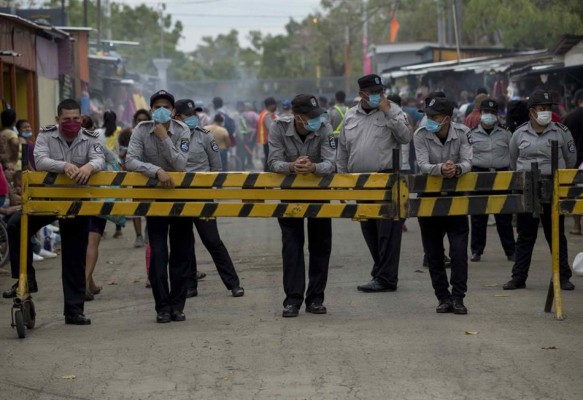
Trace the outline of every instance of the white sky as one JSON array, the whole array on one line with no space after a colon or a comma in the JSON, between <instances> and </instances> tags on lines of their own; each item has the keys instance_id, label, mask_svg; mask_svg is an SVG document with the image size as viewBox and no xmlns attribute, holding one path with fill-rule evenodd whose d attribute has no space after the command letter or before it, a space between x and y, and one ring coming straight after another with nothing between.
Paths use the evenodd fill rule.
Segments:
<instances>
[{"instance_id":1,"label":"white sky","mask_svg":"<svg viewBox=\"0 0 583 400\"><path fill-rule=\"evenodd\" d=\"M265 34L276 34L283 33L285 24L289 21L290 16L299 21L309 14L319 10L320 0L166 0L166 13L172 14L174 20L180 20L184 26L183 34L184 38L179 41L178 49L184 51L193 51L200 42L200 38L204 36L215 36L222 33L227 33L232 29L236 29L239 33L240 43L244 46L248 46L247 34L251 30L259 30ZM153 7L162 2L158 0L117 0L120 2L132 5L144 3Z\"/></svg>"}]
</instances>

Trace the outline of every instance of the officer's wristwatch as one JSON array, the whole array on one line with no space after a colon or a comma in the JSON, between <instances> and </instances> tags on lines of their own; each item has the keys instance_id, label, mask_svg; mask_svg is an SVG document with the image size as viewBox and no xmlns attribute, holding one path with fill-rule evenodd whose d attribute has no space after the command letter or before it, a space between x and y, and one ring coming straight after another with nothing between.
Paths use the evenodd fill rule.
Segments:
<instances>
[{"instance_id":1,"label":"officer's wristwatch","mask_svg":"<svg viewBox=\"0 0 583 400\"><path fill-rule=\"evenodd\" d=\"M459 177L462 173L462 168L458 165L456 165L456 168L455 177Z\"/></svg>"}]
</instances>

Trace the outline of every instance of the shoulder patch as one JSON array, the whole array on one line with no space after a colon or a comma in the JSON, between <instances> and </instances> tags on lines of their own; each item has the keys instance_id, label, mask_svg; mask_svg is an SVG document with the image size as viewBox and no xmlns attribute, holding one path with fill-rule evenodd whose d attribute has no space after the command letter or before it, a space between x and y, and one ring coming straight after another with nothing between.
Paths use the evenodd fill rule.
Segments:
<instances>
[{"instance_id":1,"label":"shoulder patch","mask_svg":"<svg viewBox=\"0 0 583 400\"><path fill-rule=\"evenodd\" d=\"M182 138L179 145L180 149L183 153L187 153L189 150L190 141L186 138Z\"/></svg>"},{"instance_id":2,"label":"shoulder patch","mask_svg":"<svg viewBox=\"0 0 583 400\"><path fill-rule=\"evenodd\" d=\"M336 150L337 146L336 141L337 140L335 136L330 135L328 138L328 140L330 147L334 150Z\"/></svg>"},{"instance_id":3,"label":"shoulder patch","mask_svg":"<svg viewBox=\"0 0 583 400\"><path fill-rule=\"evenodd\" d=\"M99 131L94 131L83 128L81 130L83 134L87 135L88 136L93 138L97 138L99 135Z\"/></svg>"},{"instance_id":4,"label":"shoulder patch","mask_svg":"<svg viewBox=\"0 0 583 400\"><path fill-rule=\"evenodd\" d=\"M98 143L94 143L93 146L93 148L95 152L100 154L104 152L103 151L102 146Z\"/></svg>"},{"instance_id":5,"label":"shoulder patch","mask_svg":"<svg viewBox=\"0 0 583 400\"><path fill-rule=\"evenodd\" d=\"M565 132L569 131L569 128L563 124L561 123L556 122L555 125Z\"/></svg>"},{"instance_id":6,"label":"shoulder patch","mask_svg":"<svg viewBox=\"0 0 583 400\"><path fill-rule=\"evenodd\" d=\"M48 125L40 128L40 132L43 133L55 131L58 129L57 125Z\"/></svg>"},{"instance_id":7,"label":"shoulder patch","mask_svg":"<svg viewBox=\"0 0 583 400\"><path fill-rule=\"evenodd\" d=\"M219 146L214 139L211 142L211 148L214 152L218 152L219 150Z\"/></svg>"},{"instance_id":8,"label":"shoulder patch","mask_svg":"<svg viewBox=\"0 0 583 400\"><path fill-rule=\"evenodd\" d=\"M568 145L568 151L571 153L576 153L576 148L575 144L573 140L569 141L567 145Z\"/></svg>"},{"instance_id":9,"label":"shoulder patch","mask_svg":"<svg viewBox=\"0 0 583 400\"><path fill-rule=\"evenodd\" d=\"M472 135L472 132L469 132L467 136L469 144L471 145L475 143L474 142Z\"/></svg>"}]
</instances>

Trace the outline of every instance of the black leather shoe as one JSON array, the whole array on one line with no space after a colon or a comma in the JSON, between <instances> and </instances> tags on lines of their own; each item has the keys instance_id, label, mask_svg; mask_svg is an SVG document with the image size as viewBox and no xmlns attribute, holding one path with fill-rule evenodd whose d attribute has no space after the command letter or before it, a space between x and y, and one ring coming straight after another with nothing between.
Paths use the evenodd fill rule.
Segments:
<instances>
[{"instance_id":1,"label":"black leather shoe","mask_svg":"<svg viewBox=\"0 0 583 400\"><path fill-rule=\"evenodd\" d=\"M512 279L502 286L504 290L511 290L522 289L526 288L526 286L525 282L522 282Z\"/></svg>"},{"instance_id":2,"label":"black leather shoe","mask_svg":"<svg viewBox=\"0 0 583 400\"><path fill-rule=\"evenodd\" d=\"M452 297L452 305L453 313L456 314L460 315L464 315L468 313L468 311L463 302L463 299L454 297L453 299Z\"/></svg>"},{"instance_id":3,"label":"black leather shoe","mask_svg":"<svg viewBox=\"0 0 583 400\"><path fill-rule=\"evenodd\" d=\"M575 285L570 282L569 280L564 280L566 281L561 281L560 285L562 290L569 291L571 291L575 289Z\"/></svg>"},{"instance_id":4,"label":"black leather shoe","mask_svg":"<svg viewBox=\"0 0 583 400\"><path fill-rule=\"evenodd\" d=\"M326 314L327 310L325 306L324 306L320 303L311 303L310 305L306 305L306 311L307 313L318 314Z\"/></svg>"},{"instance_id":5,"label":"black leather shoe","mask_svg":"<svg viewBox=\"0 0 583 400\"><path fill-rule=\"evenodd\" d=\"M157 314L156 321L158 323L167 323L171 322L171 317L170 313L166 312L160 312Z\"/></svg>"},{"instance_id":6,"label":"black leather shoe","mask_svg":"<svg viewBox=\"0 0 583 400\"><path fill-rule=\"evenodd\" d=\"M15 298L17 295L18 280L11 288L3 292L3 298ZM29 293L34 293L38 292L38 287L36 281L32 281L30 282L29 283Z\"/></svg>"},{"instance_id":7,"label":"black leather shoe","mask_svg":"<svg viewBox=\"0 0 583 400\"><path fill-rule=\"evenodd\" d=\"M289 305L285 306L282 313L282 317L286 318L291 317L297 317L299 313L299 307L295 305Z\"/></svg>"},{"instance_id":8,"label":"black leather shoe","mask_svg":"<svg viewBox=\"0 0 583 400\"><path fill-rule=\"evenodd\" d=\"M197 271L196 276L197 281L203 280L206 276L207 274L203 272Z\"/></svg>"},{"instance_id":9,"label":"black leather shoe","mask_svg":"<svg viewBox=\"0 0 583 400\"><path fill-rule=\"evenodd\" d=\"M185 321L186 318L184 313L180 311L176 310L173 310L171 314L171 320L174 321L178 322Z\"/></svg>"},{"instance_id":10,"label":"black leather shoe","mask_svg":"<svg viewBox=\"0 0 583 400\"><path fill-rule=\"evenodd\" d=\"M510 254L512 255L508 255L507 258L508 261L514 262L516 261L515 254Z\"/></svg>"},{"instance_id":11,"label":"black leather shoe","mask_svg":"<svg viewBox=\"0 0 583 400\"><path fill-rule=\"evenodd\" d=\"M479 262L481 259L481 255L480 255L476 253L475 253L473 254L472 255L470 261L473 262Z\"/></svg>"},{"instance_id":12,"label":"black leather shoe","mask_svg":"<svg viewBox=\"0 0 583 400\"><path fill-rule=\"evenodd\" d=\"M187 293L186 297L188 298L195 297L198 295L198 292L196 288L189 288L188 290L187 288Z\"/></svg>"},{"instance_id":13,"label":"black leather shoe","mask_svg":"<svg viewBox=\"0 0 583 400\"><path fill-rule=\"evenodd\" d=\"M367 283L359 286L356 288L360 291L365 292L391 292L396 291L397 287L394 285L390 285L382 284L377 281L373 279Z\"/></svg>"},{"instance_id":14,"label":"black leather shoe","mask_svg":"<svg viewBox=\"0 0 583 400\"><path fill-rule=\"evenodd\" d=\"M231 290L233 298L234 297L240 297L244 296L244 289L241 287L236 287Z\"/></svg>"},{"instance_id":15,"label":"black leather shoe","mask_svg":"<svg viewBox=\"0 0 583 400\"><path fill-rule=\"evenodd\" d=\"M439 299L439 304L436 308L436 312L439 313L450 313L453 311L452 304L452 300L449 298Z\"/></svg>"},{"instance_id":16,"label":"black leather shoe","mask_svg":"<svg viewBox=\"0 0 583 400\"><path fill-rule=\"evenodd\" d=\"M445 268L451 268L451 259L449 257L445 256L444 257L444 264Z\"/></svg>"},{"instance_id":17,"label":"black leather shoe","mask_svg":"<svg viewBox=\"0 0 583 400\"><path fill-rule=\"evenodd\" d=\"M82 314L77 314L75 315L69 315L65 316L65 323L69 325L90 325L92 320L88 317Z\"/></svg>"}]
</instances>

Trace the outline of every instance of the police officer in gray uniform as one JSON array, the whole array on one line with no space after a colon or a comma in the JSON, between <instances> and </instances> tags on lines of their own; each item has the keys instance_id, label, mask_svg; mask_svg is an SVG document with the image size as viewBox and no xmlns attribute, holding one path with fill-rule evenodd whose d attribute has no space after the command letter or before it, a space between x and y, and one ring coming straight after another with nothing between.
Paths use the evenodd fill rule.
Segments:
<instances>
[{"instance_id":1,"label":"police officer in gray uniform","mask_svg":"<svg viewBox=\"0 0 583 400\"><path fill-rule=\"evenodd\" d=\"M537 162L543 175L551 175L551 141L558 141L560 149L559 154L559 168L573 168L576 162L577 150L571 133L565 125L551 121L552 115L551 107L554 102L549 91L537 89L531 95L528 101L530 121L517 128L513 134L510 143L510 160L512 169L518 171L530 171L532 162ZM512 279L502 287L506 290L512 290L525 288L533 250L536 242L539 223L539 219L528 213L518 213L517 218L517 227L516 260L512 270ZM572 274L568 259L567 242L564 232L564 216L560 215L559 220L559 248L560 270L560 285L562 290L574 290L574 285L569 281ZM540 217L547 242L550 248L552 239L551 204L542 204L543 212Z\"/></svg>"},{"instance_id":2,"label":"police officer in gray uniform","mask_svg":"<svg viewBox=\"0 0 583 400\"><path fill-rule=\"evenodd\" d=\"M81 107L75 100L66 99L59 104L57 110L56 125L43 128L38 136L34 151L36 170L57 173L64 173L78 184L85 184L93 173L105 169L104 151L96 139L98 135L81 127ZM90 325L92 320L84 315L84 306L86 285L85 272L86 253L88 237L88 217L79 216L72 218L59 219L60 232L62 240L62 274L65 323L76 325ZM8 227L11 266L13 278L18 278L20 261L20 246L21 214L16 214L9 220ZM42 227L54 222L57 218L50 216L30 216L28 231L32 237ZM37 287L34 269L32 265L32 245L27 247L27 266L30 292L37 292ZM3 293L5 298L16 297L16 286Z\"/></svg>"},{"instance_id":3,"label":"police officer in gray uniform","mask_svg":"<svg viewBox=\"0 0 583 400\"><path fill-rule=\"evenodd\" d=\"M495 100L487 99L480 104L481 123L469 133L469 139L473 150L472 171L479 172L509 171L510 162L509 144L511 137L511 133L500 125L497 118L498 104ZM486 245L486 239L488 215L471 215L471 250L472 254L471 261L476 262L480 261ZM498 234L505 253L509 261L514 261L515 242L512 224L512 214L496 214L495 217Z\"/></svg>"},{"instance_id":4,"label":"police officer in gray uniform","mask_svg":"<svg viewBox=\"0 0 583 400\"><path fill-rule=\"evenodd\" d=\"M467 290L468 263L467 252L469 229L467 216L418 217L424 249L427 255L430 274L435 294L439 302L436 312L443 313L467 314L467 309L464 304L463 299ZM414 144L419 168L421 173L449 178L457 177L470 171L472 166L472 149L467 136L468 128L462 125L454 125L451 121L454 108L451 102L444 98L433 98L424 110L427 117L426 125L418 130L414 137ZM451 268L451 281L452 290L450 294L443 254L444 250L443 239L445 232L448 237L450 246Z\"/></svg>"},{"instance_id":5,"label":"police officer in gray uniform","mask_svg":"<svg viewBox=\"0 0 583 400\"><path fill-rule=\"evenodd\" d=\"M183 122L189 127L191 133L190 145L186 167L186 172L192 173L197 172L222 171L222 167L218 144L214 140L212 133L200 127L196 112L195 101L188 99L177 100L175 106L175 118ZM216 219L206 220L194 217L194 224L204 245L211 255L223 283L232 293L233 297L240 297L244 295L244 290L241 286L231 258L225 246L220 237ZM187 287L187 298L197 296L197 266L195 253L193 253Z\"/></svg>"},{"instance_id":6,"label":"police officer in gray uniform","mask_svg":"<svg viewBox=\"0 0 583 400\"><path fill-rule=\"evenodd\" d=\"M185 321L185 316L183 312L187 293L186 278L189 272L190 262L193 252L193 242L192 219L184 217L147 217L147 226L151 249L149 277L156 305L157 323L167 323L171 321ZM184 123L171 119L174 106L174 97L163 89L151 95L150 102L153 121L143 121L135 127L129 143L126 161L127 170L141 173L151 178L157 178L162 187L171 188L175 186L168 172L185 172L189 152L191 132ZM170 256L168 250L168 238L170 242ZM170 289L168 283L168 276L170 280Z\"/></svg>"},{"instance_id":7,"label":"police officer in gray uniform","mask_svg":"<svg viewBox=\"0 0 583 400\"><path fill-rule=\"evenodd\" d=\"M319 107L317 99L313 95L299 94L292 101L293 117L282 118L274 121L269 134L269 151L268 166L272 172L284 174L307 174L326 175L334 173L336 168L335 161L336 146L330 125L322 120L325 111ZM283 317L296 317L304 300L305 285L304 236L304 218L278 218L282 234L283 283L285 294ZM306 312L316 314L326 314L327 310L323 304L331 250L332 237L331 220L327 218L308 218L309 278L309 283L305 298Z\"/></svg>"},{"instance_id":8,"label":"police officer in gray uniform","mask_svg":"<svg viewBox=\"0 0 583 400\"><path fill-rule=\"evenodd\" d=\"M347 113L339 139L337 159L338 173L391 172L393 166L392 153L394 149L399 149L401 145L409 143L412 137L409 125L400 107L386 99L383 93L384 87L379 76L374 74L361 77L358 81L361 100L357 106L351 108ZM360 292L382 292L393 291L397 289L400 252L403 220L398 221L379 219L361 222L361 229L374 262L371 281L357 287Z\"/></svg>"}]
</instances>

